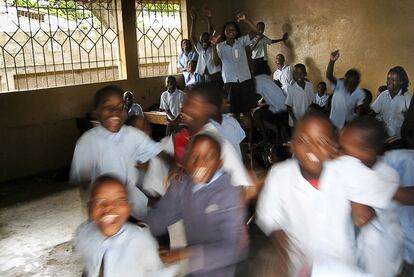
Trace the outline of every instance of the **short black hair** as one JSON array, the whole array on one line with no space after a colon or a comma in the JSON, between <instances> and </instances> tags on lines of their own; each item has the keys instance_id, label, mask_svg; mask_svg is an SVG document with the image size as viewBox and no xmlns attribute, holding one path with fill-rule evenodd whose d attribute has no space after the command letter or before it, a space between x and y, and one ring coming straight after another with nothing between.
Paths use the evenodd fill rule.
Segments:
<instances>
[{"instance_id":1,"label":"short black hair","mask_svg":"<svg viewBox=\"0 0 414 277\"><path fill-rule=\"evenodd\" d=\"M170 79L175 81L177 84L177 79L174 77L176 76L170 75L166 77L166 81Z\"/></svg>"},{"instance_id":2,"label":"short black hair","mask_svg":"<svg viewBox=\"0 0 414 277\"><path fill-rule=\"evenodd\" d=\"M408 76L404 68L400 66L396 66L392 68L391 68L388 73L393 73L398 75L399 79L402 83L401 87L402 91L403 94L408 91L409 81L409 80Z\"/></svg>"},{"instance_id":3,"label":"short black hair","mask_svg":"<svg viewBox=\"0 0 414 277\"><path fill-rule=\"evenodd\" d=\"M365 101L369 104L371 103L373 98L372 96L372 92L369 90L365 88L361 89L364 91L365 95L365 99L366 99Z\"/></svg>"},{"instance_id":4,"label":"short black hair","mask_svg":"<svg viewBox=\"0 0 414 277\"><path fill-rule=\"evenodd\" d=\"M187 91L187 95L195 95L200 97L205 101L210 104L218 108L220 112L222 107L223 99L223 94L221 90L215 85L210 83L200 83L195 85L190 87L191 88Z\"/></svg>"},{"instance_id":5,"label":"short black hair","mask_svg":"<svg viewBox=\"0 0 414 277\"><path fill-rule=\"evenodd\" d=\"M224 41L226 40L225 31L225 29L228 27L226 26L233 25L235 28L237 33L235 38L238 39L241 35L241 31L239 26L237 22L233 21L228 21L230 22L226 22L223 27L221 36L221 40Z\"/></svg>"},{"instance_id":6,"label":"short black hair","mask_svg":"<svg viewBox=\"0 0 414 277\"><path fill-rule=\"evenodd\" d=\"M304 72L308 72L306 70L306 66L304 64L300 63L296 64L295 64L294 68L300 69L299 68L303 70Z\"/></svg>"},{"instance_id":7,"label":"short black hair","mask_svg":"<svg viewBox=\"0 0 414 277\"><path fill-rule=\"evenodd\" d=\"M97 108L103 103L108 96L113 96L111 95L118 96L122 99L123 99L124 91L121 87L114 85L109 85L100 89L95 93L94 100L94 107Z\"/></svg>"},{"instance_id":8,"label":"short black hair","mask_svg":"<svg viewBox=\"0 0 414 277\"><path fill-rule=\"evenodd\" d=\"M209 140L215 146L218 153L218 156L221 157L221 144L219 140L219 138L214 135L207 132L203 132L193 137L189 143L189 151L191 151L195 143L201 140Z\"/></svg>"},{"instance_id":9,"label":"short black hair","mask_svg":"<svg viewBox=\"0 0 414 277\"><path fill-rule=\"evenodd\" d=\"M330 120L327 114L318 109L312 109L312 108L307 110L303 116L299 119L298 124L295 125L294 133L296 133L299 125L303 122L316 119L327 123L327 124L330 128L332 132L332 134L335 140L337 139L337 130L336 128Z\"/></svg>"},{"instance_id":10,"label":"short black hair","mask_svg":"<svg viewBox=\"0 0 414 277\"><path fill-rule=\"evenodd\" d=\"M378 120L374 117L370 116L361 116L356 118L346 125L345 128L350 128L359 130L360 135L364 144L366 148L374 150L377 155L381 155L383 151L384 146L384 142L387 136L385 127L383 123Z\"/></svg>"},{"instance_id":11,"label":"short black hair","mask_svg":"<svg viewBox=\"0 0 414 277\"><path fill-rule=\"evenodd\" d=\"M387 88L387 85L386 85L382 85L378 87L378 92L381 93L389 88Z\"/></svg>"},{"instance_id":12,"label":"short black hair","mask_svg":"<svg viewBox=\"0 0 414 277\"><path fill-rule=\"evenodd\" d=\"M264 61L258 60L253 64L253 75L255 76L265 74L265 75L269 75L271 74L271 70L267 62L268 61Z\"/></svg>"},{"instance_id":13,"label":"short black hair","mask_svg":"<svg viewBox=\"0 0 414 277\"><path fill-rule=\"evenodd\" d=\"M190 45L192 49L193 45L191 41L192 40L186 39L182 39L180 44L182 52L183 51L184 51L183 47L183 43L186 41L187 41L191 44Z\"/></svg>"},{"instance_id":14,"label":"short black hair","mask_svg":"<svg viewBox=\"0 0 414 277\"><path fill-rule=\"evenodd\" d=\"M317 84L319 85L323 85L326 89L327 87L327 86L326 82L322 81Z\"/></svg>"},{"instance_id":15,"label":"short black hair","mask_svg":"<svg viewBox=\"0 0 414 277\"><path fill-rule=\"evenodd\" d=\"M119 178L114 175L110 174L105 174L98 176L92 184L92 186L89 199L92 199L96 193L99 188L105 184L110 182L114 183L118 183L124 187L126 192L128 193L128 192L124 184Z\"/></svg>"},{"instance_id":16,"label":"short black hair","mask_svg":"<svg viewBox=\"0 0 414 277\"><path fill-rule=\"evenodd\" d=\"M257 23L256 26L261 25L265 26L265 23L261 21Z\"/></svg>"},{"instance_id":17,"label":"short black hair","mask_svg":"<svg viewBox=\"0 0 414 277\"><path fill-rule=\"evenodd\" d=\"M353 69L349 69L345 74L345 78L355 78L359 84L360 80L360 74L359 70L358 70L354 68Z\"/></svg>"}]
</instances>

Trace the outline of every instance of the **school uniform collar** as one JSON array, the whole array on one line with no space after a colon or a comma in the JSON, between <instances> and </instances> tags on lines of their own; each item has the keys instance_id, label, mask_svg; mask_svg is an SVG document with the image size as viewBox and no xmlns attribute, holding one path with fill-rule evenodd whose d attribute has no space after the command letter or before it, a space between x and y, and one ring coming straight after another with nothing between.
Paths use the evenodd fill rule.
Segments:
<instances>
[{"instance_id":1,"label":"school uniform collar","mask_svg":"<svg viewBox=\"0 0 414 277\"><path fill-rule=\"evenodd\" d=\"M209 185L213 183L218 179L224 174L224 171L221 169L217 170L211 179L208 183L193 184L192 188L192 192L195 193L199 191L204 188L208 187Z\"/></svg>"},{"instance_id":2,"label":"school uniform collar","mask_svg":"<svg viewBox=\"0 0 414 277\"><path fill-rule=\"evenodd\" d=\"M119 141L125 131L126 128L124 124L119 131L115 133L108 130L101 124L100 125L96 127L101 134L110 140L115 141Z\"/></svg>"}]
</instances>

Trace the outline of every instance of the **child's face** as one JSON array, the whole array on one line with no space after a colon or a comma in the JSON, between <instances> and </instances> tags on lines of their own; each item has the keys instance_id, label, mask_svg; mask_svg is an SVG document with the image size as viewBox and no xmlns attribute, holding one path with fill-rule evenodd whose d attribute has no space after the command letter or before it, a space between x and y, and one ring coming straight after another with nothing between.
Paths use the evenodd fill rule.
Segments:
<instances>
[{"instance_id":1,"label":"child's face","mask_svg":"<svg viewBox=\"0 0 414 277\"><path fill-rule=\"evenodd\" d=\"M200 39L201 44L203 48L203 49L207 49L209 48L211 44L210 39L211 39L210 35L204 34L203 34Z\"/></svg>"},{"instance_id":2,"label":"child's face","mask_svg":"<svg viewBox=\"0 0 414 277\"><path fill-rule=\"evenodd\" d=\"M219 151L216 145L209 139L202 138L198 140L193 144L186 161L186 169L187 173L191 176L195 184L208 183L211 179L217 170L221 168L222 164L220 157Z\"/></svg>"},{"instance_id":3,"label":"child's face","mask_svg":"<svg viewBox=\"0 0 414 277\"><path fill-rule=\"evenodd\" d=\"M100 105L97 110L97 116L101 124L108 130L112 132L118 132L121 128L125 121L127 117L127 113L125 108L125 104L123 98L116 95L109 95Z\"/></svg>"},{"instance_id":4,"label":"child's face","mask_svg":"<svg viewBox=\"0 0 414 277\"><path fill-rule=\"evenodd\" d=\"M283 67L285 60L283 56L281 55L277 55L276 58L276 65L279 67Z\"/></svg>"},{"instance_id":5,"label":"child's face","mask_svg":"<svg viewBox=\"0 0 414 277\"><path fill-rule=\"evenodd\" d=\"M187 68L188 72L193 73L195 72L196 66L194 62L192 61L188 61Z\"/></svg>"},{"instance_id":6,"label":"child's face","mask_svg":"<svg viewBox=\"0 0 414 277\"><path fill-rule=\"evenodd\" d=\"M265 29L265 25L263 24L257 24L257 27L256 25L258 33L261 35L264 33Z\"/></svg>"},{"instance_id":7,"label":"child's face","mask_svg":"<svg viewBox=\"0 0 414 277\"><path fill-rule=\"evenodd\" d=\"M111 181L101 185L91 197L89 205L89 210L91 218L105 236L113 236L118 232L129 217L132 208L128 200L128 195L125 187L120 183Z\"/></svg>"},{"instance_id":8,"label":"child's face","mask_svg":"<svg viewBox=\"0 0 414 277\"><path fill-rule=\"evenodd\" d=\"M225 31L225 35L227 39L235 39L237 35L237 31L236 27L232 24L230 24L226 26Z\"/></svg>"},{"instance_id":9,"label":"child's face","mask_svg":"<svg viewBox=\"0 0 414 277\"><path fill-rule=\"evenodd\" d=\"M399 78L399 77L396 73L392 73L392 72L387 75L387 89L391 92L398 92L400 89L402 83Z\"/></svg>"},{"instance_id":10,"label":"child's face","mask_svg":"<svg viewBox=\"0 0 414 277\"><path fill-rule=\"evenodd\" d=\"M177 83L175 78L167 78L166 81L166 87L169 92L173 92L175 91L177 87Z\"/></svg>"},{"instance_id":11,"label":"child's face","mask_svg":"<svg viewBox=\"0 0 414 277\"><path fill-rule=\"evenodd\" d=\"M305 70L301 67L295 67L294 69L293 76L296 82L304 82L307 74L306 75L306 70Z\"/></svg>"},{"instance_id":12,"label":"child's face","mask_svg":"<svg viewBox=\"0 0 414 277\"><path fill-rule=\"evenodd\" d=\"M318 178L322 170L322 165L324 161L334 158L336 154L336 143L332 128L329 123L319 119L311 118L301 122L300 121L292 141L292 151L299 162L303 173L309 176L304 176L306 177Z\"/></svg>"},{"instance_id":13,"label":"child's face","mask_svg":"<svg viewBox=\"0 0 414 277\"><path fill-rule=\"evenodd\" d=\"M197 95L188 94L185 98L182 109L183 122L187 125L191 134L193 134L201 130L201 129L215 113L215 107L207 102L201 97Z\"/></svg>"},{"instance_id":14,"label":"child's face","mask_svg":"<svg viewBox=\"0 0 414 277\"><path fill-rule=\"evenodd\" d=\"M318 84L317 90L319 95L324 95L326 92L326 85L319 83L321 84Z\"/></svg>"},{"instance_id":15,"label":"child's face","mask_svg":"<svg viewBox=\"0 0 414 277\"><path fill-rule=\"evenodd\" d=\"M190 52L192 47L191 46L191 42L188 40L183 40L181 45L183 50L183 51L188 52Z\"/></svg>"},{"instance_id":16,"label":"child's face","mask_svg":"<svg viewBox=\"0 0 414 277\"><path fill-rule=\"evenodd\" d=\"M359 82L357 78L352 76L353 77L348 77L346 76L344 80L344 84L347 91L351 93L355 91L359 84Z\"/></svg>"},{"instance_id":17,"label":"child's face","mask_svg":"<svg viewBox=\"0 0 414 277\"><path fill-rule=\"evenodd\" d=\"M377 158L376 159L376 154L373 150L368 148L363 140L363 136L361 136L361 130L354 128L344 127L340 134L339 141L342 153L359 159L362 163L368 167L372 167L375 163Z\"/></svg>"}]
</instances>

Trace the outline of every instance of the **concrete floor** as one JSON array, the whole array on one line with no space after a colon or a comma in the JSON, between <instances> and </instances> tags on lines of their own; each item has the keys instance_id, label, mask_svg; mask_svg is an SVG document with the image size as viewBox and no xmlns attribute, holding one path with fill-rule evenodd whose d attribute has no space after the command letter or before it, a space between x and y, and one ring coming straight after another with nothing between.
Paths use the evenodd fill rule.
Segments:
<instances>
[{"instance_id":1,"label":"concrete floor","mask_svg":"<svg viewBox=\"0 0 414 277\"><path fill-rule=\"evenodd\" d=\"M45 180L32 179L15 184L5 184L0 187L1 204L0 213L0 276L81 276L81 268L79 260L72 252L71 239L77 227L85 218L81 211L81 204L78 189L63 183L57 183Z\"/></svg>"}]
</instances>

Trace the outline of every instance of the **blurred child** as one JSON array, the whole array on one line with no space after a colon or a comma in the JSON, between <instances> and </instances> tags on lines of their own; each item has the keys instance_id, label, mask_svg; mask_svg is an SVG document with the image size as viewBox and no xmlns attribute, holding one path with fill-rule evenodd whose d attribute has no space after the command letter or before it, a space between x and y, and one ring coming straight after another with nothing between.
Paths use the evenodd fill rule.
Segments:
<instances>
[{"instance_id":1,"label":"blurred child","mask_svg":"<svg viewBox=\"0 0 414 277\"><path fill-rule=\"evenodd\" d=\"M383 91L377 98L372 105L372 109L385 124L387 130L388 136L393 137L400 138L400 131L407 111L409 107L412 96L408 91L409 81L406 71L401 66L397 66L390 69L387 75L387 90Z\"/></svg>"},{"instance_id":2,"label":"blurred child","mask_svg":"<svg viewBox=\"0 0 414 277\"><path fill-rule=\"evenodd\" d=\"M231 177L222 170L221 147L219 139L210 134L205 133L194 136L189 145L185 168L187 175L172 183L165 195L149 213L145 220L154 235L162 234L171 225L183 219L188 248L172 250L162 257L165 262L172 263L184 259L189 259L189 272L191 276L233 276L238 262L242 257L247 247L244 206L242 200L242 189L231 185Z\"/></svg>"},{"instance_id":3,"label":"blurred child","mask_svg":"<svg viewBox=\"0 0 414 277\"><path fill-rule=\"evenodd\" d=\"M208 24L208 31L202 33L199 40L197 39L196 34L195 25L196 27L197 14L195 10L191 10L191 25L190 30L192 42L194 43L196 51L199 55L197 63L196 72L201 76L205 82L210 82L215 83L218 87L222 87L223 84L221 74L221 65L215 65L213 59L212 47L210 40L212 35L214 35L214 27L213 27L211 10L204 8L204 15L206 16Z\"/></svg>"},{"instance_id":4,"label":"blurred child","mask_svg":"<svg viewBox=\"0 0 414 277\"><path fill-rule=\"evenodd\" d=\"M168 76L166 79L166 85L167 91L165 91L161 94L160 103L160 110L166 112L169 120L172 121L176 119L179 115L181 111L184 96L182 91L177 88L177 82L175 76Z\"/></svg>"},{"instance_id":5,"label":"blurred child","mask_svg":"<svg viewBox=\"0 0 414 277\"><path fill-rule=\"evenodd\" d=\"M131 212L132 207L128 199L128 193L124 185L119 179L110 175L102 175L96 179L93 185L88 204L89 210L89 220L81 225L77 230L74 242L76 251L80 253L84 264L84 276L92 277L103 276L174 276L176 268L165 268L158 255L158 245L148 229L127 222Z\"/></svg>"},{"instance_id":6,"label":"blurred child","mask_svg":"<svg viewBox=\"0 0 414 277\"><path fill-rule=\"evenodd\" d=\"M193 60L189 60L188 63L187 68L187 72L185 72L184 77L185 82L185 86L188 87L192 85L194 85L201 82L202 81L201 76L201 75L196 72L197 61Z\"/></svg>"},{"instance_id":7,"label":"blurred child","mask_svg":"<svg viewBox=\"0 0 414 277\"><path fill-rule=\"evenodd\" d=\"M364 183L364 188L353 187L353 184L348 184L349 194L353 202L373 207L377 216L360 229L357 238L357 243L359 264L363 270L375 276L395 276L399 274L402 265L403 257L403 237L399 221L396 203L392 200L398 188L399 180L397 172L380 160L378 158L382 153L385 136L386 132L382 124L373 117L364 116L355 119L345 126L341 133L340 140L341 149L345 155L351 156L357 159L362 163L361 166L365 166L372 169L378 175L382 182L376 182L372 184L374 189L368 194L370 182Z\"/></svg>"},{"instance_id":8,"label":"blurred child","mask_svg":"<svg viewBox=\"0 0 414 277\"><path fill-rule=\"evenodd\" d=\"M313 84L305 80L307 75L306 67L302 64L295 64L294 69L293 76L295 81L290 87L289 85L285 103L289 114L289 126L293 127L295 124L306 111L309 106L313 103L315 99L315 95L313 91Z\"/></svg>"},{"instance_id":9,"label":"blurred child","mask_svg":"<svg viewBox=\"0 0 414 277\"><path fill-rule=\"evenodd\" d=\"M315 102L318 105L326 111L327 111L329 98L329 95L326 93L327 89L326 83L322 81L323 82L319 82L317 88L317 92Z\"/></svg>"},{"instance_id":10,"label":"blurred child","mask_svg":"<svg viewBox=\"0 0 414 277\"><path fill-rule=\"evenodd\" d=\"M251 58L255 61L267 61L267 45L269 45L280 42L285 41L288 39L288 33L284 33L281 39L269 39L265 34L264 36L265 27L265 23L263 22L258 22L256 26L257 31L258 33L252 40L250 46L249 44L251 51L252 49L252 54Z\"/></svg>"},{"instance_id":11,"label":"blurred child","mask_svg":"<svg viewBox=\"0 0 414 277\"><path fill-rule=\"evenodd\" d=\"M90 189L90 184L100 175L110 173L115 175L126 184L133 208L132 215L137 218L145 214L147 210L147 198L137 187L139 176L135 166L147 162L152 158L158 155L163 156L161 145L155 142L144 133L130 126L124 126L127 114L123 98L124 91L119 87L111 85L102 88L95 93L94 104L100 125L90 130L82 135L77 142L73 157L70 176L71 182L80 184L82 193L85 199L89 198L87 195Z\"/></svg>"},{"instance_id":12,"label":"blurred child","mask_svg":"<svg viewBox=\"0 0 414 277\"><path fill-rule=\"evenodd\" d=\"M293 68L290 64L285 64L285 58L283 54L279 53L276 57L276 65L277 69L276 70L273 74L273 79L278 86L282 89L285 94L286 96L287 94L287 90L290 85L294 83L293 74Z\"/></svg>"},{"instance_id":13,"label":"blurred child","mask_svg":"<svg viewBox=\"0 0 414 277\"><path fill-rule=\"evenodd\" d=\"M178 72L186 72L188 67L188 62L189 60L193 60L197 61L198 57L198 56L197 52L193 49L193 46L190 40L184 38L181 42L181 48L182 52L180 53L178 57L177 66Z\"/></svg>"},{"instance_id":14,"label":"blurred child","mask_svg":"<svg viewBox=\"0 0 414 277\"><path fill-rule=\"evenodd\" d=\"M128 117L135 115L138 116L144 116L143 110L141 106L137 103L134 102L134 96L132 92L130 91L126 91L124 94L124 100L126 107L128 115Z\"/></svg>"},{"instance_id":15,"label":"blurred child","mask_svg":"<svg viewBox=\"0 0 414 277\"><path fill-rule=\"evenodd\" d=\"M222 78L224 82L224 89L226 96L230 99L231 111L236 119L240 122L240 114L243 113L247 119L247 125L250 126L251 122L251 109L256 105L256 96L254 92L254 82L251 75L245 48L251 43L251 40L257 33L256 27L248 20L244 14L241 13L237 15L237 21L246 23L250 30L249 34L241 36L239 25L235 22L227 22L224 27L221 37L213 37L211 41L213 46L213 60L216 66L222 64Z\"/></svg>"},{"instance_id":16,"label":"blurred child","mask_svg":"<svg viewBox=\"0 0 414 277\"><path fill-rule=\"evenodd\" d=\"M338 79L333 75L335 62L340 58L339 49L330 54L330 60L326 72L326 76L333 86L333 93L331 105L330 118L336 128L340 129L348 122L352 120L355 116L360 114L360 109L363 104L363 102L365 95L359 86L360 80L360 73L355 69L351 69L346 72L343 79Z\"/></svg>"}]
</instances>

